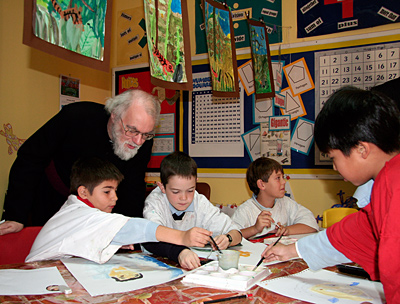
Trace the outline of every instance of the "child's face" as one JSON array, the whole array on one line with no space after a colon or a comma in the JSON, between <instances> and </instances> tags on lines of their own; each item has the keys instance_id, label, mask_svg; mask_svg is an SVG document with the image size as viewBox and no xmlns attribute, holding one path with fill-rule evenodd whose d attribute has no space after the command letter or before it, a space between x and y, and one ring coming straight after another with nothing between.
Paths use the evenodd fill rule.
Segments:
<instances>
[{"instance_id":1,"label":"child's face","mask_svg":"<svg viewBox=\"0 0 400 304\"><path fill-rule=\"evenodd\" d=\"M93 192L91 195L88 190L86 199L88 199L94 206L96 208L104 212L111 213L113 208L116 204L117 199L116 191L118 186L118 182L114 180L105 181L100 184L94 188Z\"/></svg>"},{"instance_id":2,"label":"child's face","mask_svg":"<svg viewBox=\"0 0 400 304\"><path fill-rule=\"evenodd\" d=\"M345 181L349 181L356 186L362 185L366 182L371 178L366 175L365 163L357 147L352 149L349 156L345 156L341 150L335 149L330 150L329 155L333 162L333 169L339 172L343 177Z\"/></svg>"},{"instance_id":3,"label":"child's face","mask_svg":"<svg viewBox=\"0 0 400 304\"><path fill-rule=\"evenodd\" d=\"M193 175L190 178L178 176L173 176L169 178L168 182L165 186L160 187L163 193L165 193L167 197L170 204L176 209L180 211L186 210L192 202L194 197L196 184L196 179Z\"/></svg>"},{"instance_id":4,"label":"child's face","mask_svg":"<svg viewBox=\"0 0 400 304\"><path fill-rule=\"evenodd\" d=\"M266 182L262 182L264 188L265 193L274 198L282 198L285 194L285 188L286 180L284 179L284 175L282 172L278 171L274 171L270 176L267 183Z\"/></svg>"}]
</instances>

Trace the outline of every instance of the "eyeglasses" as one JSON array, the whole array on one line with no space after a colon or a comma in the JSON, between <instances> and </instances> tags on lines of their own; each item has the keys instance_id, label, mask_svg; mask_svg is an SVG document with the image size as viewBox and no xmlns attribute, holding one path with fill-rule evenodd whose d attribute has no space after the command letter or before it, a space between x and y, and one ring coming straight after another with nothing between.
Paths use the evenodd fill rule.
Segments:
<instances>
[{"instance_id":1,"label":"eyeglasses","mask_svg":"<svg viewBox=\"0 0 400 304\"><path fill-rule=\"evenodd\" d=\"M127 137L135 137L140 134L144 140L148 140L152 139L155 135L154 133L142 133L137 130L134 128L129 127L128 129L127 127L126 129L121 117L121 122L124 130Z\"/></svg>"}]
</instances>

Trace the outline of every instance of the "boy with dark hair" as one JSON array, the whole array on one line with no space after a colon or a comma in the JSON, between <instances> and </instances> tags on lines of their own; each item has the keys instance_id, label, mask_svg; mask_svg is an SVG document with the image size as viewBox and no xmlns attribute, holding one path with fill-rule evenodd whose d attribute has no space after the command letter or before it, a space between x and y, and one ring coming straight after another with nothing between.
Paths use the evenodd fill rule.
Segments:
<instances>
[{"instance_id":1,"label":"boy with dark hair","mask_svg":"<svg viewBox=\"0 0 400 304\"><path fill-rule=\"evenodd\" d=\"M106 263L121 246L127 246L133 249L131 244L152 241L161 241L170 242L180 245L201 246L207 243L211 233L203 229L198 228L184 232L168 228L141 218L132 218L119 214L111 214L117 200L116 190L123 177L119 170L112 163L99 158L83 158L74 163L71 173L71 194L68 199L58 212L44 225L37 237L26 260L28 262L77 256L99 263Z\"/></svg>"},{"instance_id":2,"label":"boy with dark hair","mask_svg":"<svg viewBox=\"0 0 400 304\"><path fill-rule=\"evenodd\" d=\"M161 182L157 183L158 187L152 191L146 199L143 214L145 218L164 226L184 231L195 227L199 227L211 231L213 235L216 235L214 239L220 249L226 249L227 247L237 245L241 240L241 235L238 229L227 214L221 213L219 208L215 207L205 196L200 194L195 190L197 179L197 166L194 160L188 154L181 152L173 152L163 159L160 168L160 176ZM183 267L189 269L193 269L200 266L200 261L198 256L187 247L170 244L154 244L148 243L143 244L144 248L153 253L161 256L165 256L177 262Z\"/></svg>"},{"instance_id":3,"label":"boy with dark hair","mask_svg":"<svg viewBox=\"0 0 400 304\"><path fill-rule=\"evenodd\" d=\"M318 231L319 227L311 211L296 202L285 195L285 182L283 168L278 162L272 159L264 157L260 157L251 163L246 173L246 177L248 185L253 194L252 198L241 204L233 214L232 219L241 229L243 237L247 238L260 236L270 232L276 232L277 236L284 235L309 233Z\"/></svg>"},{"instance_id":4,"label":"boy with dark hair","mask_svg":"<svg viewBox=\"0 0 400 304\"><path fill-rule=\"evenodd\" d=\"M332 94L317 117L315 125L315 137L316 143L321 151L329 154L333 161L334 168L347 180L358 186L363 184L369 180L374 178L374 183L371 196L371 202L358 212L350 215L327 229L327 236L331 244L348 258L362 266L369 274L372 280L380 280L383 284L387 303L397 303L400 298L400 279L398 275L400 268L400 225L398 221L400 214L399 202L400 196L400 113L394 101L378 92L372 91L366 91L351 87L346 87ZM309 253L310 249L304 248L300 239L296 244L287 246L281 245L267 247L263 255L266 261L283 260L299 256L306 260L313 260Z\"/></svg>"}]
</instances>

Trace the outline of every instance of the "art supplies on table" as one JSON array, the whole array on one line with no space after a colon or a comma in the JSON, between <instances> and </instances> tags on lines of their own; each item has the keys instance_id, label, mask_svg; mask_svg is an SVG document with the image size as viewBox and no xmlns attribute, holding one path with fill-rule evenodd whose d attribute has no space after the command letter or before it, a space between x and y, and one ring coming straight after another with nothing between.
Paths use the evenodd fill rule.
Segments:
<instances>
[{"instance_id":1,"label":"art supplies on table","mask_svg":"<svg viewBox=\"0 0 400 304\"><path fill-rule=\"evenodd\" d=\"M213 287L216 288L232 290L245 291L251 288L257 283L269 275L270 271L264 267L259 267L256 271L252 271L253 265L249 265L239 264L238 269L231 268L231 269L225 271L218 267L218 262L214 261L209 263L194 270L187 274L182 280L183 283L190 283Z\"/></svg>"},{"instance_id":2,"label":"art supplies on table","mask_svg":"<svg viewBox=\"0 0 400 304\"><path fill-rule=\"evenodd\" d=\"M307 269L298 273L291 275L263 281L258 283L259 286L279 294L311 303L325 304L333 304L378 303L386 303L383 289L383 285L379 282L370 281L362 278L358 278L341 274L326 270L314 271Z\"/></svg>"}]
</instances>

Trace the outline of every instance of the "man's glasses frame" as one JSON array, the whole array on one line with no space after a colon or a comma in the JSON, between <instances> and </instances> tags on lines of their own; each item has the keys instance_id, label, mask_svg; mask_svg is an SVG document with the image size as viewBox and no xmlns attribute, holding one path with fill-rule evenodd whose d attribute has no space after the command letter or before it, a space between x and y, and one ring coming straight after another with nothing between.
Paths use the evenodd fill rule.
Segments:
<instances>
[{"instance_id":1,"label":"man's glasses frame","mask_svg":"<svg viewBox=\"0 0 400 304\"><path fill-rule=\"evenodd\" d=\"M129 137L135 137L140 134L144 140L150 140L156 135L153 133L142 133L133 128L126 128L123 122L122 117L121 120L122 126L126 136Z\"/></svg>"}]
</instances>

